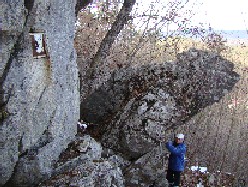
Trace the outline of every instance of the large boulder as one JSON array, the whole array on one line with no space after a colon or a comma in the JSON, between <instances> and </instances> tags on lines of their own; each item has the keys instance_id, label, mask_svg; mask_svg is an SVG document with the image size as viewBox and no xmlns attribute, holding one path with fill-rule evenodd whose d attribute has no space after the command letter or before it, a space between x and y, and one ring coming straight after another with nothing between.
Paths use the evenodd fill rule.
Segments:
<instances>
[{"instance_id":1,"label":"large boulder","mask_svg":"<svg viewBox=\"0 0 248 187\"><path fill-rule=\"evenodd\" d=\"M58 158L60 153L65 149L67 145L74 137L76 133L76 123L79 118L79 110L80 96L78 88L78 79L75 49L74 50L75 6L76 2L74 0L64 1L50 1L35 0L31 1L15 1L0 3L5 13L3 21L3 51L6 52L1 65L1 127L0 135L1 139L1 168L0 187L8 181L6 185L17 186L30 186L51 175L53 168L53 164ZM49 57L37 59L33 58L32 44L29 34L30 29L36 32L45 32L46 48Z\"/></svg>"},{"instance_id":2,"label":"large boulder","mask_svg":"<svg viewBox=\"0 0 248 187\"><path fill-rule=\"evenodd\" d=\"M153 152L154 148L160 145L161 141L166 140L173 129L186 122L204 108L213 104L218 101L233 88L234 84L239 81L239 75L235 72L233 63L223 58L218 54L213 52L203 51L192 48L188 51L179 54L175 62L158 64L138 65L134 68L122 69L115 72L110 80L84 100L82 109L84 114L83 118L90 121L93 115L96 123L102 124L103 128L103 132L102 141L103 145L123 154L125 159L130 160L134 163L145 155ZM142 175L137 175L142 182ZM144 165L140 165L141 172ZM127 181L133 181L126 178ZM109 115L111 120L108 120ZM146 183L151 183L151 180Z\"/></svg>"},{"instance_id":3,"label":"large boulder","mask_svg":"<svg viewBox=\"0 0 248 187\"><path fill-rule=\"evenodd\" d=\"M130 70L124 75L120 73L118 77L112 81L114 86L117 81L122 83L119 92L122 94L116 94L116 91L111 90L107 92L108 100L108 104L121 96L125 95L125 93L129 94L123 108L117 112L110 126L109 125L103 138L103 142L117 149L121 150L127 154L143 154L150 151L156 143L163 139L166 131L178 125L182 124L196 114L200 110L207 106L219 101L224 95L228 93L239 79L238 74L233 71L233 64L215 53L192 49L189 51L178 55L178 59L175 63L152 64ZM113 90L119 90L115 86ZM105 110L109 106L106 104ZM109 90L111 88L106 86ZM106 95L102 95L102 98Z\"/></svg>"}]
</instances>

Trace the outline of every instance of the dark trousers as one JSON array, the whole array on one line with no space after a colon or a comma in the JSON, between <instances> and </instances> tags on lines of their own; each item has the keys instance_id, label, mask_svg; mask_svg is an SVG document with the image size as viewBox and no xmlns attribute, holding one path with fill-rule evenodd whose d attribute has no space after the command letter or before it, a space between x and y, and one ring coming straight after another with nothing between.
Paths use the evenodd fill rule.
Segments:
<instances>
[{"instance_id":1,"label":"dark trousers","mask_svg":"<svg viewBox=\"0 0 248 187\"><path fill-rule=\"evenodd\" d=\"M173 171L169 169L167 171L166 179L169 181L167 182L172 184L172 182L174 186L179 186L180 184L180 176L181 172L179 171Z\"/></svg>"}]
</instances>

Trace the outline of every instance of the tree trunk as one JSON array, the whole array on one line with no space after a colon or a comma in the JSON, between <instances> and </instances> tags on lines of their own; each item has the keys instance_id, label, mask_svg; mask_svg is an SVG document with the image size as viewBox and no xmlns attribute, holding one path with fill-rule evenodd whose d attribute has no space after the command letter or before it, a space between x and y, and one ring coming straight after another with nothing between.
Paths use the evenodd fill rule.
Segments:
<instances>
[{"instance_id":1,"label":"tree trunk","mask_svg":"<svg viewBox=\"0 0 248 187\"><path fill-rule=\"evenodd\" d=\"M117 16L116 21L113 23L111 28L107 33L105 37L101 42L99 49L90 63L89 68L90 68L88 72L87 73L87 78L88 76L89 80L93 80L95 75L97 66L104 63L104 61L110 52L110 50L114 41L116 40L118 35L120 32L124 27L124 26L131 18L130 14L132 10L133 5L136 3L136 0L125 0L121 9Z\"/></svg>"}]
</instances>

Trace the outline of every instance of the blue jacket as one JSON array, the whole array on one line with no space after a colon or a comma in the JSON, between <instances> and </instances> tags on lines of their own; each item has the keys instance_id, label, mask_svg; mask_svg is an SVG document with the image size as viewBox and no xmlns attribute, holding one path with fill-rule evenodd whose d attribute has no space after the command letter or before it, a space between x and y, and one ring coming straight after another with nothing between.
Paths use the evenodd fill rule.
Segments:
<instances>
[{"instance_id":1,"label":"blue jacket","mask_svg":"<svg viewBox=\"0 0 248 187\"><path fill-rule=\"evenodd\" d=\"M174 143L170 141L166 143L166 147L169 151L171 153L169 157L168 169L170 169L174 171L184 171L185 163L185 159L184 161L186 150L186 145L183 143L181 143L177 145L173 144Z\"/></svg>"}]
</instances>

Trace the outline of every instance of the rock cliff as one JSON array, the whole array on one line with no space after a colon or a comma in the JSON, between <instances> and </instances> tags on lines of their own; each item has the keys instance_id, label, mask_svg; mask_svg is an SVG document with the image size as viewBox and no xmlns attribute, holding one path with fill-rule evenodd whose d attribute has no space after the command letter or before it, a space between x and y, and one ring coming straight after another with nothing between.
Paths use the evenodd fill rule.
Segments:
<instances>
[{"instance_id":1,"label":"rock cliff","mask_svg":"<svg viewBox=\"0 0 248 187\"><path fill-rule=\"evenodd\" d=\"M2 39L2 61L0 65L0 102L1 108L0 143L1 147L0 172L0 186L5 186L64 185L99 186L167 186L167 181L163 180L167 163L167 153L162 142L170 137L171 130L186 122L204 108L218 101L230 91L239 78L238 74L234 72L232 63L215 53L193 49L179 54L176 61L172 63L137 65L135 67L121 68L109 75L110 78L97 86L90 95L84 94L84 100L80 101L78 71L76 61L76 53L74 47L75 23L75 14L90 1L62 0L46 1L40 0L14 0L1 2L0 6L3 11L3 19L1 35ZM100 125L101 145L89 136L76 137L76 123L79 118L80 103L81 104L82 118L87 122L94 123ZM47 57L43 58L34 58L30 33L38 33L44 33ZM56 163L69 143L74 141L79 141L79 155L60 164ZM59 175L63 176L60 181ZM87 85L87 81L82 84Z\"/></svg>"},{"instance_id":2,"label":"rock cliff","mask_svg":"<svg viewBox=\"0 0 248 187\"><path fill-rule=\"evenodd\" d=\"M1 91L1 129L0 134L1 140L1 171L0 184L1 186L7 182L6 186L29 186L39 182L40 179L49 177L52 172L54 162L58 159L59 155L67 145L75 137L76 131L76 123L79 116L79 106L80 100L78 86L78 73L76 62L76 55L74 47L75 11L76 0L62 1L50 1L34 0L30 1L22 0L16 0L1 2L1 10L3 10L2 37L2 44L1 48L3 49L1 67L1 83L0 87ZM32 43L29 33L41 32L45 34L47 54L47 58L33 58Z\"/></svg>"}]
</instances>

